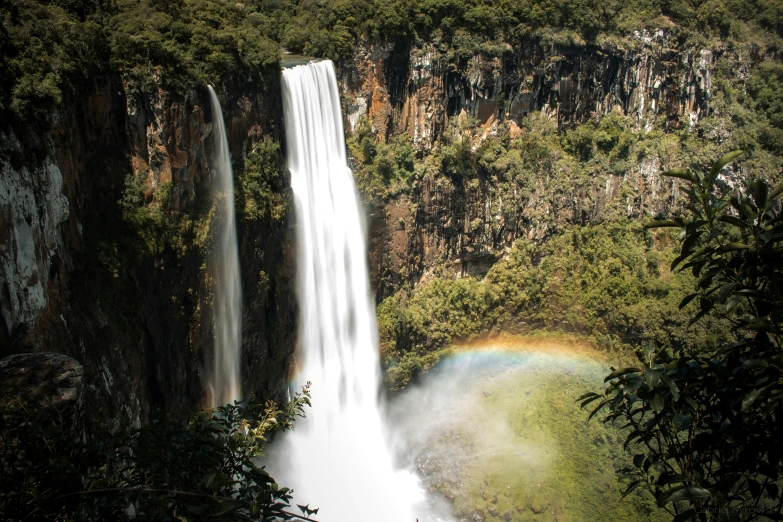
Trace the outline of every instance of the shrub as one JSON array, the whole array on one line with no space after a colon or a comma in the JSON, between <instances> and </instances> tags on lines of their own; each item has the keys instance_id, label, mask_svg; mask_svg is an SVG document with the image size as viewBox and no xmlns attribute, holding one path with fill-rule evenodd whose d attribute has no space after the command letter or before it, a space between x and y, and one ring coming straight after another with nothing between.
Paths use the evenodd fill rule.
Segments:
<instances>
[{"instance_id":1,"label":"shrub","mask_svg":"<svg viewBox=\"0 0 783 522\"><path fill-rule=\"evenodd\" d=\"M238 173L239 190L237 196L239 200L237 207L241 209L246 219L252 220L267 219L278 221L283 219L286 214L288 204L284 190L287 185L287 170L281 153L280 144L268 137L255 144L245 159L243 167Z\"/></svg>"},{"instance_id":2,"label":"shrub","mask_svg":"<svg viewBox=\"0 0 783 522\"><path fill-rule=\"evenodd\" d=\"M37 409L17 401L4 408L0 420L0 514L4 520L120 520L131 510L140 518L151 520L169 520L186 518L218 520L286 520L303 518L290 511L291 491L278 485L263 467L258 466L256 459L262 455L267 436L276 431L292 429L295 417L304 415L304 406L310 405L309 384L282 411L272 401L263 404L254 400L195 413L182 422L159 412L147 427L113 436L99 432L86 444L67 430L56 411Z\"/></svg>"}]
</instances>

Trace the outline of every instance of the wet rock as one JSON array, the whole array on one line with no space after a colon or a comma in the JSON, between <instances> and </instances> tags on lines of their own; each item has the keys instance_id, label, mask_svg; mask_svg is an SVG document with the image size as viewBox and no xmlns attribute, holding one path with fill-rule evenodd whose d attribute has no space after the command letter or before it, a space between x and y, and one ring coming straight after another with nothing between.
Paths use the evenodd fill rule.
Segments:
<instances>
[{"instance_id":1,"label":"wet rock","mask_svg":"<svg viewBox=\"0 0 783 522\"><path fill-rule=\"evenodd\" d=\"M542 514L543 511L540 508L533 504L530 504L530 509L534 514L539 515L537 514Z\"/></svg>"},{"instance_id":2,"label":"wet rock","mask_svg":"<svg viewBox=\"0 0 783 522\"><path fill-rule=\"evenodd\" d=\"M511 521L513 516L513 512L510 510L509 510L505 512L503 516L504 520L509 521Z\"/></svg>"},{"instance_id":3,"label":"wet rock","mask_svg":"<svg viewBox=\"0 0 783 522\"><path fill-rule=\"evenodd\" d=\"M489 515L493 517L497 517L499 516L499 512L497 507L495 506L491 506L488 510Z\"/></svg>"}]
</instances>

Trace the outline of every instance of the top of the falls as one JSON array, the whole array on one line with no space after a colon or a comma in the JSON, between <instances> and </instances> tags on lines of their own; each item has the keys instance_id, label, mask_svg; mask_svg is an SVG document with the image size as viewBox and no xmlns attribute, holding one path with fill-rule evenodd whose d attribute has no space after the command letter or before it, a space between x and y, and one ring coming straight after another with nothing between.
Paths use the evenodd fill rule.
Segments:
<instances>
[{"instance_id":1,"label":"top of the falls","mask_svg":"<svg viewBox=\"0 0 783 522\"><path fill-rule=\"evenodd\" d=\"M323 61L323 59L289 52L284 49L281 53L281 67L284 69L291 68L321 61Z\"/></svg>"}]
</instances>

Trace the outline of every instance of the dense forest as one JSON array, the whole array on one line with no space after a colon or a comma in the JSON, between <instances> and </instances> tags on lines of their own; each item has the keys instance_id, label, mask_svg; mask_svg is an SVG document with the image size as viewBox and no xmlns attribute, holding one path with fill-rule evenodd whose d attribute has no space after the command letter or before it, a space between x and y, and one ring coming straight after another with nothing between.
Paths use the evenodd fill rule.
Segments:
<instances>
[{"instance_id":1,"label":"dense forest","mask_svg":"<svg viewBox=\"0 0 783 522\"><path fill-rule=\"evenodd\" d=\"M456 64L475 53L502 54L507 48L500 44L535 38L554 41L592 43L620 38L635 30L664 27L676 32L681 46L702 45L714 40L769 46L770 50L779 49L783 23L779 4L774 0L735 1L707 0L620 2L561 0L491 2L444 0L423 1L355 1L317 2L257 1L241 3L200 1L100 1L92 2L52 2L18 1L4 3L0 36L4 50L0 70L3 78L0 111L20 119L41 118L66 97L77 95L79 83L102 74L121 74L132 90L155 90L158 76L166 88L185 91L207 83L261 82L265 73L278 68L280 47L314 56L337 58L351 53L357 38L392 39L419 39L434 42L448 49ZM763 93L763 110L775 110L781 96L763 88L771 77L780 77L780 71L766 70L752 90Z\"/></svg>"}]
</instances>

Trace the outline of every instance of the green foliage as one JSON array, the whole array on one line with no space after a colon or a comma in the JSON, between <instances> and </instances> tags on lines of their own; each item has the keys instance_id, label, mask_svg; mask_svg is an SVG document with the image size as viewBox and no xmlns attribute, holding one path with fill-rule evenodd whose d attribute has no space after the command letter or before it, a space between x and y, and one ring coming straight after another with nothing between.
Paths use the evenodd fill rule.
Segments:
<instances>
[{"instance_id":1,"label":"green foliage","mask_svg":"<svg viewBox=\"0 0 783 522\"><path fill-rule=\"evenodd\" d=\"M399 390L405 387L415 378L419 375L426 372L435 366L438 362L453 352L448 348L443 348L438 350L420 353L412 352L405 352L398 358L390 358L385 363L390 365L386 369L384 379L391 390Z\"/></svg>"},{"instance_id":2,"label":"green foliage","mask_svg":"<svg viewBox=\"0 0 783 522\"><path fill-rule=\"evenodd\" d=\"M276 15L276 39L286 48L311 55L335 57L343 56L352 50L352 40L361 35L394 40L412 38L441 42L448 44L448 59L457 65L478 51L490 56L500 56L509 49L503 43L515 43L525 38L557 38L567 41L590 42L609 35L624 35L633 30L665 28L678 33L685 39L703 40L707 37L753 38L766 31L779 34L783 26L775 0L758 0L740 3L736 0L648 0L636 2L585 0L533 0L488 2L481 0L429 0L413 2L398 0L345 0L336 2L317 2L295 5L279 2L265 9L267 13Z\"/></svg>"},{"instance_id":3,"label":"green foliage","mask_svg":"<svg viewBox=\"0 0 783 522\"><path fill-rule=\"evenodd\" d=\"M469 340L493 328L515 331L538 327L553 331L576 332L590 336L601 346L617 349L622 345L653 341L661 343L696 339L710 346L716 346L728 332L728 325L716 318L689 330L688 321L696 307L695 302L681 310L679 305L694 282L689 273L672 273L668 267L675 255L667 245L670 238L664 234L655 236L634 221L619 221L595 225L570 227L539 246L526 240L519 240L508 255L494 266L482 281L470 277L453 280L436 278L413 290L404 290L382 302L377 311L383 361L387 369L387 381L392 388L404 387L418 371L426 371L452 343Z\"/></svg>"},{"instance_id":4,"label":"green foliage","mask_svg":"<svg viewBox=\"0 0 783 522\"><path fill-rule=\"evenodd\" d=\"M691 281L686 274L672 274L667 267L674 254L665 246L668 238L660 237L657 244L653 236L644 232L640 224L632 221L601 224L597 226L572 227L543 245L534 255L541 260L538 266L527 270L516 268L513 256L491 271L487 279L506 294L506 313L509 320L525 309L532 320L549 328L565 327L593 335L615 334L627 343L636 343L646 339L665 340L697 335L709 342L716 342L715 337L721 334L721 328L714 323L706 330L686 332L687 314L677 308ZM516 278L507 274L521 274L525 276Z\"/></svg>"},{"instance_id":5,"label":"green foliage","mask_svg":"<svg viewBox=\"0 0 783 522\"><path fill-rule=\"evenodd\" d=\"M149 520L281 520L306 519L289 511L292 491L278 485L263 467L258 466L255 459L262 455L267 436L277 431L292 429L295 417L304 415L304 406L310 406L309 384L282 411L272 401L263 404L253 400L199 412L182 422L160 413L144 428L113 436L102 433L85 445L66 427L56 411L13 402L3 409L0 422L0 516L5 520L119 520L128 516L126 512L131 504L138 518Z\"/></svg>"},{"instance_id":6,"label":"green foliage","mask_svg":"<svg viewBox=\"0 0 783 522\"><path fill-rule=\"evenodd\" d=\"M239 200L238 208L240 208L246 219L253 220L268 218L277 221L282 220L286 214L288 206L286 195L283 190L286 186L287 170L281 153L280 144L268 137L256 143L245 159L243 167L237 174L240 189L237 196Z\"/></svg>"},{"instance_id":7,"label":"green foliage","mask_svg":"<svg viewBox=\"0 0 783 522\"><path fill-rule=\"evenodd\" d=\"M133 260L138 261L145 256L162 256L167 249L173 250L180 259L189 253L201 250L203 253L213 251L217 240L214 235L216 221L225 217L225 198L219 194L205 212L193 207L187 211L172 208L171 201L172 182L162 182L153 190L148 182L146 173L139 172L126 177L123 194L118 203L122 218L122 226L128 227L124 234L113 234L109 242L99 246L99 253L105 266L111 270L118 264L116 257L121 253ZM272 199L276 201L281 195L275 194ZM104 229L99 235L107 235Z\"/></svg>"},{"instance_id":8,"label":"green foliage","mask_svg":"<svg viewBox=\"0 0 783 522\"><path fill-rule=\"evenodd\" d=\"M171 183L162 184L154 193L148 205L147 200L148 186L142 174L138 173L136 175L130 174L125 178L125 189L119 202L119 206L122 213L122 217L138 238L145 252L152 255L159 254L165 247L165 241L164 237L167 220Z\"/></svg>"},{"instance_id":9,"label":"green foliage","mask_svg":"<svg viewBox=\"0 0 783 522\"><path fill-rule=\"evenodd\" d=\"M407 301L404 313L404 331L408 343L428 347L443 347L459 339L464 339L481 331L493 304L493 298L486 287L474 278L467 277L455 280L435 279L425 284Z\"/></svg>"},{"instance_id":10,"label":"green foliage","mask_svg":"<svg viewBox=\"0 0 783 522\"><path fill-rule=\"evenodd\" d=\"M736 152L725 155L704 175L683 170L669 171L665 175L683 180L688 203L686 216L651 223L649 227L672 227L680 230L680 255L673 260L672 267L690 271L696 279L693 292L682 299L681 308L698 301L698 311L692 314L691 325L717 315L732 323L733 331L715 350L700 343L678 343L672 351L667 345L639 352L640 367L617 369L605 378L609 383L603 395L592 392L582 397L582 406L601 400L590 417L602 410L609 412L604 422L621 422L631 430L624 445L639 453L634 458L636 480L628 488L643 484L653 493L660 507L666 507L676 520L703 519L700 513L732 513L736 519L749 520L762 516L779 520L783 508L779 488L783 455L780 450L783 363L781 359L783 275L780 261L783 254L783 224L780 199L783 183L772 189L766 181L749 178L735 190L720 185L719 176L722 168L740 154Z\"/></svg>"},{"instance_id":11,"label":"green foliage","mask_svg":"<svg viewBox=\"0 0 783 522\"><path fill-rule=\"evenodd\" d=\"M758 66L748 80L747 89L754 102L756 107L766 120L766 126L762 127L760 141L769 149L779 154L783 153L783 64L772 62L764 62Z\"/></svg>"},{"instance_id":12,"label":"green foliage","mask_svg":"<svg viewBox=\"0 0 783 522\"><path fill-rule=\"evenodd\" d=\"M169 205L170 183L161 184L154 193L149 204L146 199L147 185L141 173L134 175L127 175L125 189L119 202L119 206L124 220L139 239L144 252L154 255L161 253L167 244L165 238L169 217Z\"/></svg>"},{"instance_id":13,"label":"green foliage","mask_svg":"<svg viewBox=\"0 0 783 522\"><path fill-rule=\"evenodd\" d=\"M63 100L64 92L72 90L75 81L94 71L102 69L105 58L105 47L102 41L102 28L94 22L77 22L74 15L66 8L56 4L31 0L20 0L12 2L4 2L0 8L0 44L3 50L0 56L0 113L11 114L23 119L43 117L48 111Z\"/></svg>"},{"instance_id":14,"label":"green foliage","mask_svg":"<svg viewBox=\"0 0 783 522\"><path fill-rule=\"evenodd\" d=\"M263 82L263 72L269 68L277 69L279 62L278 45L265 34L263 24L254 14L255 9L236 3L215 2L210 0L184 0L180 2L161 2L125 0L115 3L113 15L109 20L107 37L111 46L111 63L114 69L120 71L130 83L130 87L149 92L156 89L158 75L166 86L178 91L203 86L206 82L223 83L235 79L242 81L250 78Z\"/></svg>"},{"instance_id":15,"label":"green foliage","mask_svg":"<svg viewBox=\"0 0 783 522\"><path fill-rule=\"evenodd\" d=\"M156 92L160 84L174 93L202 87L206 83L263 83L265 74L278 71L279 64L279 45L269 37L266 19L254 6L205 0L158 1L154 0L85 3L71 4L16 0L0 6L0 42L4 46L0 64L0 111L18 118L43 120L68 94L75 94L79 85L99 74L111 71L122 75L129 93Z\"/></svg>"},{"instance_id":16,"label":"green foliage","mask_svg":"<svg viewBox=\"0 0 783 522\"><path fill-rule=\"evenodd\" d=\"M400 192L408 190L415 176L414 168L415 152L413 148L412 141L407 135L397 136L388 143L378 140L373 132L370 124L366 117L362 116L358 121L353 133L347 138L347 146L354 164L354 175L358 188L367 199L384 199Z\"/></svg>"}]
</instances>

